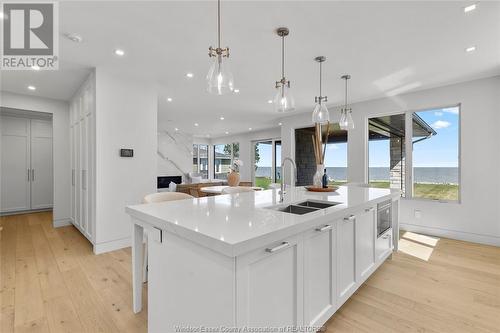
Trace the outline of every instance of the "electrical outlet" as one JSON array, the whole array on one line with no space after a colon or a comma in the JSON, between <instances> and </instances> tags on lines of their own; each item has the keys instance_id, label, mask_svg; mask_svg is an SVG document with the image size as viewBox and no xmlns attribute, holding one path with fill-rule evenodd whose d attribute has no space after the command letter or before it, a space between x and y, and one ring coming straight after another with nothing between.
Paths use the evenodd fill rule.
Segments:
<instances>
[{"instance_id":1,"label":"electrical outlet","mask_svg":"<svg viewBox=\"0 0 500 333\"><path fill-rule=\"evenodd\" d=\"M421 211L416 209L414 211L414 217L417 219L421 219L422 215Z\"/></svg>"}]
</instances>

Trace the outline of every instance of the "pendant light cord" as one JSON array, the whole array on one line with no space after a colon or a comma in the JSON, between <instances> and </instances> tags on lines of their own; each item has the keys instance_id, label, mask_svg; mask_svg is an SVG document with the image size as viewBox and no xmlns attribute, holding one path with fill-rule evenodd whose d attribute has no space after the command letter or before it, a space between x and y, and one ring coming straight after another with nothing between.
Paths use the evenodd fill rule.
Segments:
<instances>
[{"instance_id":1,"label":"pendant light cord","mask_svg":"<svg viewBox=\"0 0 500 333\"><path fill-rule=\"evenodd\" d=\"M221 26L220 21L221 21L220 18L220 0L218 0L218 16L217 14L218 22L218 47L220 50L221 40L221 33L220 24Z\"/></svg>"},{"instance_id":2,"label":"pendant light cord","mask_svg":"<svg viewBox=\"0 0 500 333\"><path fill-rule=\"evenodd\" d=\"M348 96L347 87L348 89L347 84L347 80L348 80L346 77L345 82L345 108L347 111L347 98Z\"/></svg>"},{"instance_id":3,"label":"pendant light cord","mask_svg":"<svg viewBox=\"0 0 500 333\"><path fill-rule=\"evenodd\" d=\"M284 66L285 68L284 52L284 46L285 48L284 43L285 37L286 36L282 35L282 78L286 77L285 76L285 71Z\"/></svg>"},{"instance_id":4,"label":"pendant light cord","mask_svg":"<svg viewBox=\"0 0 500 333\"><path fill-rule=\"evenodd\" d=\"M319 71L319 104L321 104L322 100L322 62L320 62L319 65L320 70Z\"/></svg>"}]
</instances>

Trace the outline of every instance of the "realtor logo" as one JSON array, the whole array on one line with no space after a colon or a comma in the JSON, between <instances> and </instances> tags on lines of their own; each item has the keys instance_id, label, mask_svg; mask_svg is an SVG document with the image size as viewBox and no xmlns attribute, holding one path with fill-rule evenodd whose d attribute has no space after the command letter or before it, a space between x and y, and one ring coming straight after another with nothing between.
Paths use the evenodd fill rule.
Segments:
<instances>
[{"instance_id":1,"label":"realtor logo","mask_svg":"<svg viewBox=\"0 0 500 333\"><path fill-rule=\"evenodd\" d=\"M2 43L0 43L2 47L0 68L3 70L28 70L34 68L44 70L53 70L58 69L58 4L53 2L39 2L35 3L19 2L14 3L2 3L3 21Z\"/></svg>"}]
</instances>

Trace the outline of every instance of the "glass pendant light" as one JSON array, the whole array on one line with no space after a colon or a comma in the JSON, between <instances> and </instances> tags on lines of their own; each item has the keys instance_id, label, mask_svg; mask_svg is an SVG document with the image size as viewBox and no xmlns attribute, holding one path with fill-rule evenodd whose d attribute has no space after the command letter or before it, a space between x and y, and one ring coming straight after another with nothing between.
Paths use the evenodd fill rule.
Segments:
<instances>
[{"instance_id":1,"label":"glass pendant light","mask_svg":"<svg viewBox=\"0 0 500 333\"><path fill-rule=\"evenodd\" d=\"M290 81L287 81L285 77L284 64L284 39L289 33L289 29L285 27L281 27L276 30L278 36L280 36L282 40L282 67L281 65L282 73L282 77L280 81L276 81L276 86L277 91L273 101L276 112L285 112L293 110L295 107L295 102L293 97L290 91Z\"/></svg>"},{"instance_id":2,"label":"glass pendant light","mask_svg":"<svg viewBox=\"0 0 500 333\"><path fill-rule=\"evenodd\" d=\"M214 59L211 65L206 78L207 80L207 89L209 93L220 95L234 91L234 83L233 76L228 66L229 48L220 48L221 43L220 14L220 0L218 0L218 10L217 14L218 28L218 44L217 48L209 47L209 57Z\"/></svg>"},{"instance_id":3,"label":"glass pendant light","mask_svg":"<svg viewBox=\"0 0 500 333\"><path fill-rule=\"evenodd\" d=\"M354 129L354 123L352 117L352 108L348 107L348 83L347 81L352 78L351 77L351 76L347 74L340 77L345 80L345 103L343 107L341 109L341 117L339 122L339 126L344 130Z\"/></svg>"},{"instance_id":4,"label":"glass pendant light","mask_svg":"<svg viewBox=\"0 0 500 333\"><path fill-rule=\"evenodd\" d=\"M322 56L317 56L314 60L319 63L319 96L315 96L315 102L316 104L312 114L312 122L318 124L322 124L329 123L330 119L328 110L326 106L323 102L327 102L327 96L322 96L322 62L326 61L326 57Z\"/></svg>"}]
</instances>

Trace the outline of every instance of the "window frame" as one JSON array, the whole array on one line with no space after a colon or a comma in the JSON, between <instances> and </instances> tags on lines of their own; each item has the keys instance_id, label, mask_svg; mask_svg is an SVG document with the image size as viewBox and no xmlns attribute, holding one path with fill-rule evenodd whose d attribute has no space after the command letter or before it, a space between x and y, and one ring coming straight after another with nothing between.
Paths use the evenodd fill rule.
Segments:
<instances>
[{"instance_id":1,"label":"window frame","mask_svg":"<svg viewBox=\"0 0 500 333\"><path fill-rule=\"evenodd\" d=\"M384 116L388 116L400 114L405 114L405 169L405 197L400 198L403 200L408 200L449 204L462 204L462 106L460 102L456 104L448 104L439 106L405 110L372 114L367 115L364 122L365 130L364 129L365 137L365 183L369 182L369 119ZM418 197L414 197L413 168L413 130L412 123L413 119L412 115L414 113L437 110L446 108L458 108L458 145L458 196L457 200L439 199L435 199Z\"/></svg>"},{"instance_id":2,"label":"window frame","mask_svg":"<svg viewBox=\"0 0 500 333\"><path fill-rule=\"evenodd\" d=\"M251 141L251 177L252 185L255 186L255 170L255 144L262 143L266 143L271 142L271 146L272 148L271 153L272 157L271 174L271 183L276 183L276 169L277 165L276 156L276 142L282 142L282 138L273 138L269 139L260 139ZM283 182L283 171L281 174L281 179ZM281 166L281 161L279 161L279 166Z\"/></svg>"},{"instance_id":3,"label":"window frame","mask_svg":"<svg viewBox=\"0 0 500 333\"><path fill-rule=\"evenodd\" d=\"M208 166L212 171L213 180L223 180L221 181L227 180L227 178L223 179L215 178L216 172L215 168L216 164L215 162L216 158L216 152L215 147L218 146L224 146L229 145L230 147L230 155L231 157L230 162L230 166L232 166L234 162L235 159L239 159L239 152L237 157L234 156L234 146L238 144L238 152L240 143L235 141L236 142L224 143L215 143L210 145L212 148L212 157L211 162L212 160L212 165L210 165L210 158L209 160L209 164Z\"/></svg>"},{"instance_id":4,"label":"window frame","mask_svg":"<svg viewBox=\"0 0 500 333\"><path fill-rule=\"evenodd\" d=\"M196 166L196 173L201 175L203 180L204 179L208 179L210 178L209 171L210 165L209 167L210 162L209 155L209 145L204 143L193 143L193 158L194 160L194 155L196 150L197 161ZM201 163L200 150L200 146L206 146L207 148L207 157L206 155L207 161L207 168L208 166L207 175L205 178L201 171Z\"/></svg>"}]
</instances>

